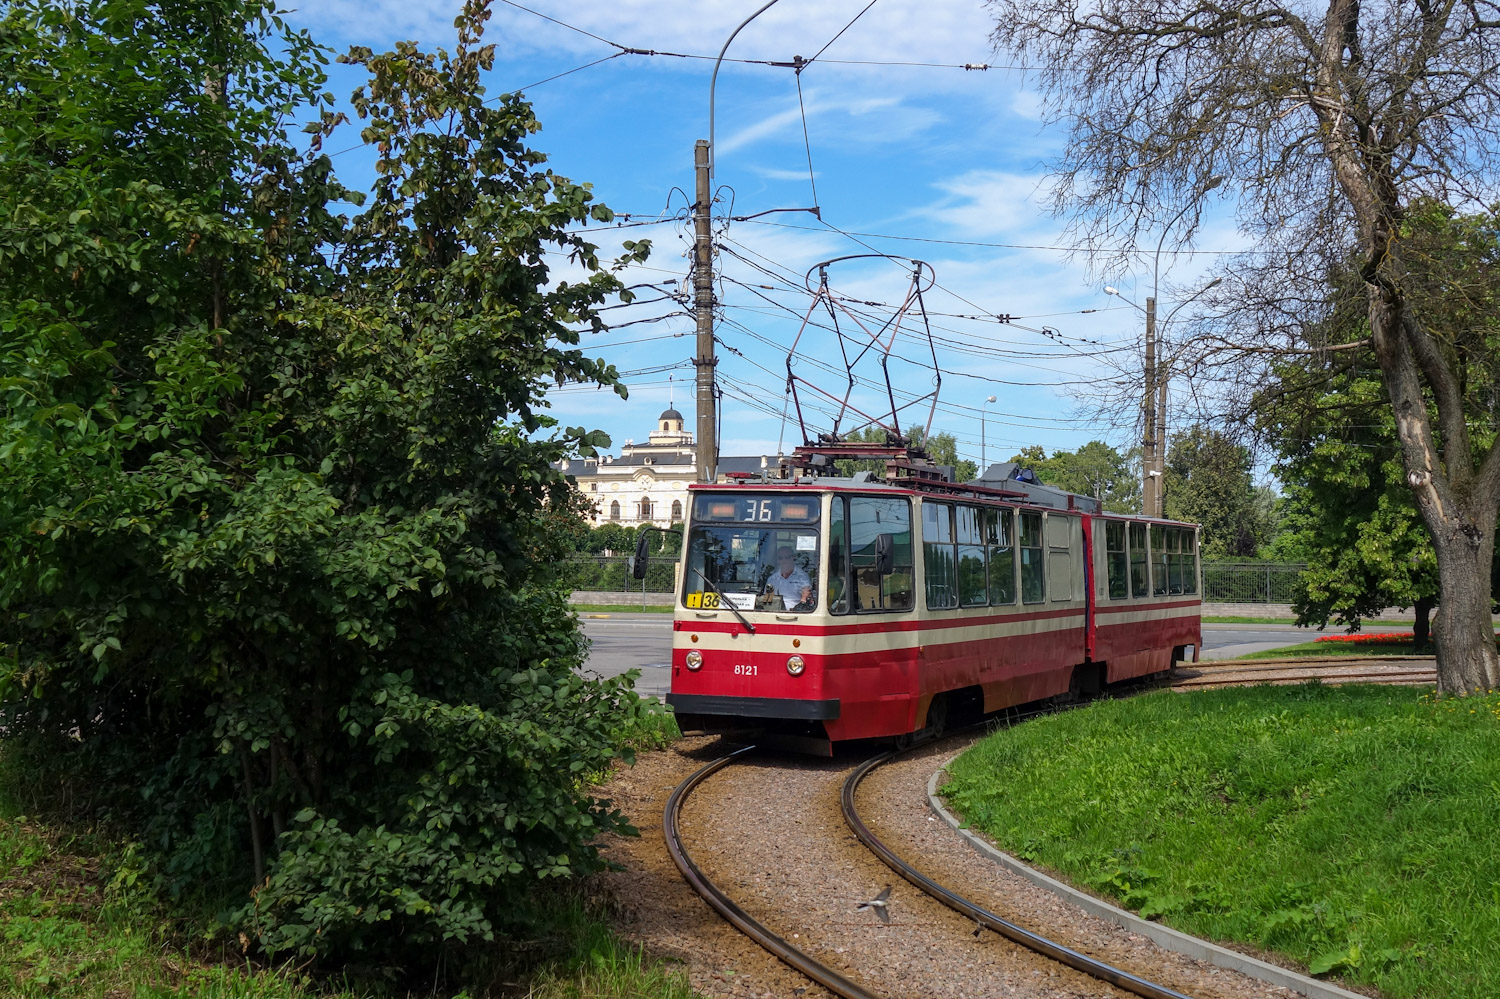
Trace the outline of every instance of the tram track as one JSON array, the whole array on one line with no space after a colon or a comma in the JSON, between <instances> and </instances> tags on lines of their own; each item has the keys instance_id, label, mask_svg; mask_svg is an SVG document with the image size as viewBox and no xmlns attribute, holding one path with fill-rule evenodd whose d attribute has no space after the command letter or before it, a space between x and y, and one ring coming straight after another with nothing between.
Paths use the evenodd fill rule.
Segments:
<instances>
[{"instance_id":1,"label":"tram track","mask_svg":"<svg viewBox=\"0 0 1500 999\"><path fill-rule=\"evenodd\" d=\"M1114 989L1151 999L1189 999L1183 993L1124 970L1008 920L924 875L881 840L858 810L858 787L876 768L916 751L935 747L931 742L904 750L879 754L864 761L844 776L839 785L839 814L862 848L921 892L922 896L957 913L963 921L956 924L964 935L977 937L987 928L1017 947L1110 987L1091 993L1117 995ZM754 756L753 746L720 758L699 769L673 791L666 804L663 827L669 854L691 887L726 920L774 956L832 994L850 999L871 999L891 993L867 983L858 966L835 969L749 913L703 870L689 850L679 821L687 797L711 777ZM1075 989L1065 994L1091 994ZM942 742L966 734L957 732Z\"/></svg>"},{"instance_id":2,"label":"tram track","mask_svg":"<svg viewBox=\"0 0 1500 999\"><path fill-rule=\"evenodd\" d=\"M1316 681L1327 683L1366 683L1400 685L1436 683L1436 669L1432 657L1414 656L1410 657L1328 658L1233 661L1177 667L1169 675L1166 686L1179 690L1188 690L1257 684L1283 685Z\"/></svg>"}]
</instances>

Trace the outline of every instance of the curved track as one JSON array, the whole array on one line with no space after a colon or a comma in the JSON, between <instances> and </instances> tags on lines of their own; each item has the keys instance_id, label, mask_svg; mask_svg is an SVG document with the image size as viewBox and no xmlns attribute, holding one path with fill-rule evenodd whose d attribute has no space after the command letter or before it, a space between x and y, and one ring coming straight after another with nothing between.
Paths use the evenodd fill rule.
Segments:
<instances>
[{"instance_id":1,"label":"curved track","mask_svg":"<svg viewBox=\"0 0 1500 999\"><path fill-rule=\"evenodd\" d=\"M1167 686L1181 690L1264 684L1285 685L1318 681L1326 684L1359 683L1417 685L1437 682L1433 657L1412 655L1357 658L1331 656L1209 662L1179 665L1169 675Z\"/></svg>"},{"instance_id":2,"label":"curved track","mask_svg":"<svg viewBox=\"0 0 1500 999\"><path fill-rule=\"evenodd\" d=\"M855 768L843 784L841 796L844 819L861 843L894 871L925 894L1017 944L1095 978L1148 999L1190 999L1183 994L1125 972L1016 925L972 903L915 870L881 842L860 818L855 803L855 792L861 780L881 764L902 755L903 751L881 753ZM720 915L776 957L836 995L850 999L875 999L875 995L798 949L753 918L708 879L693 860L681 838L678 821L684 799L707 778L743 758L756 747L747 747L705 765L674 789L665 806L663 828L669 854L691 887Z\"/></svg>"},{"instance_id":3,"label":"curved track","mask_svg":"<svg viewBox=\"0 0 1500 999\"><path fill-rule=\"evenodd\" d=\"M692 790L710 776L757 748L752 746L737 751L710 763L699 769L673 791L665 806L663 829L669 853L689 885L725 919L782 961L833 993L846 999L877 999L873 995L793 946L749 915L707 878L693 861L681 839L678 823L682 802Z\"/></svg>"},{"instance_id":4,"label":"curved track","mask_svg":"<svg viewBox=\"0 0 1500 999\"><path fill-rule=\"evenodd\" d=\"M1098 979L1147 999L1189 999L1183 994L1121 970L1019 926L974 904L958 894L926 877L899 857L874 834L860 817L856 803L856 791L863 778L878 766L898 756L898 751L875 756L858 766L844 782L841 795L841 806L846 823L861 843L904 879L928 895L952 909L1020 945Z\"/></svg>"}]
</instances>

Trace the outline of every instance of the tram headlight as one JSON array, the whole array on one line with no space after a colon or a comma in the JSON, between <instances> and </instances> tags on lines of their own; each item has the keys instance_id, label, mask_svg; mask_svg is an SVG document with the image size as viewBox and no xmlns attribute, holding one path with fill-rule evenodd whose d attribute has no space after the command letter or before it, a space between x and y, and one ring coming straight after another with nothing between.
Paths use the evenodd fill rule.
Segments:
<instances>
[{"instance_id":1,"label":"tram headlight","mask_svg":"<svg viewBox=\"0 0 1500 999\"><path fill-rule=\"evenodd\" d=\"M803 658L799 655L791 655L787 661L786 667L789 674L793 676L799 676L804 672L805 666Z\"/></svg>"},{"instance_id":2,"label":"tram headlight","mask_svg":"<svg viewBox=\"0 0 1500 999\"><path fill-rule=\"evenodd\" d=\"M687 652L685 659L685 663L688 669L695 671L701 668L703 658L701 652L695 649Z\"/></svg>"}]
</instances>

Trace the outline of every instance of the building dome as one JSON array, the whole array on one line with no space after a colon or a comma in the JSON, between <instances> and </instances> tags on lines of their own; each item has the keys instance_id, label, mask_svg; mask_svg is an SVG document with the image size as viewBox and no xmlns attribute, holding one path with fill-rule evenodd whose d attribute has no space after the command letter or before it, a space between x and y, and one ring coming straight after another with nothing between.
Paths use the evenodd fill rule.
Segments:
<instances>
[{"instance_id":1,"label":"building dome","mask_svg":"<svg viewBox=\"0 0 1500 999\"><path fill-rule=\"evenodd\" d=\"M676 421L680 422L684 419L681 413L673 408L669 408L659 416L659 421Z\"/></svg>"}]
</instances>

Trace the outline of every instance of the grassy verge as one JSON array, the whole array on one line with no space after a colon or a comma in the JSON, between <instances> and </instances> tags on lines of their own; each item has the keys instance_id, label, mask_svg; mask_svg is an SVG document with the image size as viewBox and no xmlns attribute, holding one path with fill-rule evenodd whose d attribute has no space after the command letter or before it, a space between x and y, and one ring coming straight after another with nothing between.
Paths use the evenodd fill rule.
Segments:
<instances>
[{"instance_id":1,"label":"grassy verge","mask_svg":"<svg viewBox=\"0 0 1500 999\"><path fill-rule=\"evenodd\" d=\"M579 613L607 613L611 614L624 613L634 613L671 614L675 608L671 605L626 605L604 604L572 604L570 608Z\"/></svg>"},{"instance_id":2,"label":"grassy verge","mask_svg":"<svg viewBox=\"0 0 1500 999\"><path fill-rule=\"evenodd\" d=\"M648 957L642 949L623 941L583 905L574 901L560 913L559 929L565 934L569 944L569 954L546 964L527 984L526 999L697 999L681 966Z\"/></svg>"},{"instance_id":3,"label":"grassy verge","mask_svg":"<svg viewBox=\"0 0 1500 999\"><path fill-rule=\"evenodd\" d=\"M94 834L77 834L25 816L10 789L23 790L21 768L8 759L0 743L0 996L28 999L62 996L78 999L380 999L404 994L382 982L352 990L340 981L226 962L185 940L181 913L172 912L146 887L135 852ZM463 999L523 995L536 999L695 999L682 966L653 958L616 936L603 916L573 887L564 885L539 899L545 922L538 939L518 948L502 944L467 973L467 979L430 993L433 998L455 994ZM621 735L623 746L638 750L661 748L681 736L669 707L651 703Z\"/></svg>"},{"instance_id":4,"label":"grassy verge","mask_svg":"<svg viewBox=\"0 0 1500 999\"><path fill-rule=\"evenodd\" d=\"M1228 615L1205 615L1201 619L1204 623L1227 624L1271 624L1291 626L1297 626L1297 619L1288 617L1271 617ZM1364 621L1365 628L1376 630L1386 626L1397 627L1411 627L1415 622L1411 619L1396 619L1390 620L1380 619ZM1330 629L1337 626L1329 624Z\"/></svg>"},{"instance_id":5,"label":"grassy verge","mask_svg":"<svg viewBox=\"0 0 1500 999\"><path fill-rule=\"evenodd\" d=\"M1405 642L1346 644L1312 642L1287 646L1239 657L1245 659L1346 656L1355 659L1376 656L1409 656L1420 654L1431 654L1430 647L1419 654L1409 640Z\"/></svg>"},{"instance_id":6,"label":"grassy verge","mask_svg":"<svg viewBox=\"0 0 1500 999\"><path fill-rule=\"evenodd\" d=\"M286 971L257 970L197 959L164 931L159 908L148 896L131 891L117 875L121 855L98 852L96 845L14 816L0 818L0 996L34 999L63 995L80 999L381 999L387 990L351 990ZM561 893L551 902L548 957L517 969L514 957L501 956L493 970L494 987L474 983L456 995L464 997L511 994L518 977L532 999L695 999L681 966L652 958L621 939L577 897ZM453 995L453 985L432 995Z\"/></svg>"},{"instance_id":7,"label":"grassy verge","mask_svg":"<svg viewBox=\"0 0 1500 999\"><path fill-rule=\"evenodd\" d=\"M995 733L952 764L946 793L966 819L1012 852L1188 933L1275 950L1322 973L1376 986L1388 997L1440 996L1463 999L1492 996L1500 974L1500 880L1494 862L1500 847L1500 696L1437 700L1420 690L1311 684L1155 694L1096 704Z\"/></svg>"},{"instance_id":8,"label":"grassy verge","mask_svg":"<svg viewBox=\"0 0 1500 999\"><path fill-rule=\"evenodd\" d=\"M86 839L67 835L13 814L0 815L0 995L23 997L66 996L88 999L191 997L262 999L304 999L311 996L353 996L333 989L311 989L307 981L291 974L257 973L231 965L203 963L165 939L159 913L150 899L133 887L119 856Z\"/></svg>"}]
</instances>

